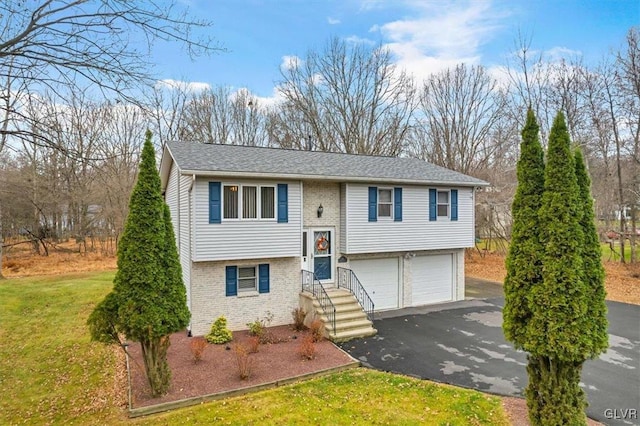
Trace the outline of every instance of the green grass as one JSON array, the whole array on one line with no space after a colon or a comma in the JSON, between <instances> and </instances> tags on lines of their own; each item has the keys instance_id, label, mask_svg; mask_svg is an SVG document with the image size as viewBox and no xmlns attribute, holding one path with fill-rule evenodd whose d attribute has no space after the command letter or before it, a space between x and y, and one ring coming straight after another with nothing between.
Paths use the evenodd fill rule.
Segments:
<instances>
[{"instance_id":1,"label":"green grass","mask_svg":"<svg viewBox=\"0 0 640 426\"><path fill-rule=\"evenodd\" d=\"M146 424L198 424L211 423L229 425L271 425L294 424L369 425L383 424L400 425L508 425L499 399L476 392L393 374L364 369L355 369L298 384L235 398L225 401L218 401L202 406L183 409L141 421Z\"/></svg>"},{"instance_id":2,"label":"green grass","mask_svg":"<svg viewBox=\"0 0 640 426\"><path fill-rule=\"evenodd\" d=\"M602 259L606 261L620 261L620 256L621 250L619 241L614 241L613 243L614 253L612 253L610 243L601 243ZM625 244L625 249L624 253L626 262L629 262L631 257L631 248L630 241L626 239ZM636 252L640 251L640 246L636 246Z\"/></svg>"},{"instance_id":3,"label":"green grass","mask_svg":"<svg viewBox=\"0 0 640 426\"><path fill-rule=\"evenodd\" d=\"M61 423L73 418L78 423L104 423L119 413L109 395L114 381L114 369L117 359L112 349L103 345L91 344L85 322L96 303L110 290L114 272L53 277L0 280L0 391L3 396L0 400L0 424L13 424L25 421L32 424Z\"/></svg>"},{"instance_id":4,"label":"green grass","mask_svg":"<svg viewBox=\"0 0 640 426\"><path fill-rule=\"evenodd\" d=\"M482 239L476 242L476 247L480 250L485 250L503 252L506 254L509 248L509 241L502 239L494 238L489 246L489 239ZM612 253L609 243L601 243L602 261L620 261L620 244L618 240L613 242L615 253ZM625 258L628 263L630 261L631 253L630 241L626 239L625 246ZM638 251L640 251L640 246L636 245Z\"/></svg>"},{"instance_id":5,"label":"green grass","mask_svg":"<svg viewBox=\"0 0 640 426\"><path fill-rule=\"evenodd\" d=\"M114 349L90 341L85 321L96 303L110 291L114 272L36 278L15 279L0 281L0 388L3 396L0 400L0 424L232 424L241 425L262 424L361 424L508 425L499 399L477 392L365 369L352 370L293 385L200 405L142 419L129 420L114 398L115 373L119 358Z\"/></svg>"}]
</instances>

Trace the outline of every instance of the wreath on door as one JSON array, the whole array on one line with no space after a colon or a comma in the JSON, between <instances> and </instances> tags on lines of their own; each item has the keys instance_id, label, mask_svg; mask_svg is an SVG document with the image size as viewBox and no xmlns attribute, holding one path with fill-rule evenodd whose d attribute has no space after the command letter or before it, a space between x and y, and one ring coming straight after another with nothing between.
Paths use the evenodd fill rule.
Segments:
<instances>
[{"instance_id":1,"label":"wreath on door","mask_svg":"<svg viewBox=\"0 0 640 426\"><path fill-rule=\"evenodd\" d=\"M324 251L328 249L329 242L328 241L324 236L319 237L316 242L316 247L318 251Z\"/></svg>"}]
</instances>

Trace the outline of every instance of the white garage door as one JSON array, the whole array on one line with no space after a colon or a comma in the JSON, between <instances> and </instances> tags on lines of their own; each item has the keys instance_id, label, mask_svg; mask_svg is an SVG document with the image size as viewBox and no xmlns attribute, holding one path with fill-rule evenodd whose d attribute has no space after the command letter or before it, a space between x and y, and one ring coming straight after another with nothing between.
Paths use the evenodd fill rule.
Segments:
<instances>
[{"instance_id":1,"label":"white garage door","mask_svg":"<svg viewBox=\"0 0 640 426\"><path fill-rule=\"evenodd\" d=\"M412 259L411 269L412 275L412 305L416 306L421 305L443 302L453 300L454 281L453 264L453 254L419 256Z\"/></svg>"},{"instance_id":2,"label":"white garage door","mask_svg":"<svg viewBox=\"0 0 640 426\"><path fill-rule=\"evenodd\" d=\"M386 258L383 259L354 260L350 262L351 269L355 272L359 280L373 301L375 306L375 310L389 309L398 308L399 296L399 258Z\"/></svg>"}]
</instances>

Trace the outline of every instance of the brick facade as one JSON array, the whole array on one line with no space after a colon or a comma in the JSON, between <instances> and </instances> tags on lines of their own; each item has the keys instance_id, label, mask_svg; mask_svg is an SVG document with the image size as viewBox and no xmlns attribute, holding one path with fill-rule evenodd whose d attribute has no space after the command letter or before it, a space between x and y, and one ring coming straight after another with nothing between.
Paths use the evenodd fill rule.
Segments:
<instances>
[{"instance_id":1,"label":"brick facade","mask_svg":"<svg viewBox=\"0 0 640 426\"><path fill-rule=\"evenodd\" d=\"M193 262L191 277L192 305L192 319L191 330L193 335L203 335L208 334L212 323L221 315L226 316L229 328L233 330L247 329L247 323L264 318L269 312L273 315L272 326L290 324L292 320L291 311L298 306L301 281L300 276L300 258L278 258L235 261L203 262ZM225 267L229 265L244 266L251 266L268 263L270 267L270 292L261 294L255 293L226 297L225 292Z\"/></svg>"}]
</instances>

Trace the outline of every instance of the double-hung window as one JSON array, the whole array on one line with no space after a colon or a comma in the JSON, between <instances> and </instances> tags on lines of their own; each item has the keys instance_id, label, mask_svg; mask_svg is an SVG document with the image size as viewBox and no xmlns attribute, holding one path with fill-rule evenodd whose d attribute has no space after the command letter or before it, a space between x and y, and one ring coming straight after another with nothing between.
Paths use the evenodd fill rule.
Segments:
<instances>
[{"instance_id":1,"label":"double-hung window","mask_svg":"<svg viewBox=\"0 0 640 426\"><path fill-rule=\"evenodd\" d=\"M429 188L429 221L445 220L449 220L454 222L458 220L458 189L442 190L434 188Z\"/></svg>"},{"instance_id":2,"label":"double-hung window","mask_svg":"<svg viewBox=\"0 0 640 426\"><path fill-rule=\"evenodd\" d=\"M238 270L237 282L238 292L257 291L257 267L253 266L247 267L238 267L237 272Z\"/></svg>"},{"instance_id":3,"label":"double-hung window","mask_svg":"<svg viewBox=\"0 0 640 426\"><path fill-rule=\"evenodd\" d=\"M380 216L380 218L388 218L386 220L392 220L396 222L402 222L402 187L386 188L379 188L375 186L370 186L368 189L368 208L367 210L369 222L376 222Z\"/></svg>"},{"instance_id":4,"label":"double-hung window","mask_svg":"<svg viewBox=\"0 0 640 426\"><path fill-rule=\"evenodd\" d=\"M223 219L275 219L275 186L243 185L224 185L223 206Z\"/></svg>"},{"instance_id":5,"label":"double-hung window","mask_svg":"<svg viewBox=\"0 0 640 426\"><path fill-rule=\"evenodd\" d=\"M378 189L378 217L385 217L392 218L392 208L393 202L392 189Z\"/></svg>"},{"instance_id":6,"label":"double-hung window","mask_svg":"<svg viewBox=\"0 0 640 426\"><path fill-rule=\"evenodd\" d=\"M270 289L270 264L260 264L258 265L242 266L232 265L226 266L225 277L225 292L226 296L237 296L243 294L249 296L258 293L258 294L269 293Z\"/></svg>"},{"instance_id":7,"label":"double-hung window","mask_svg":"<svg viewBox=\"0 0 640 426\"><path fill-rule=\"evenodd\" d=\"M437 217L449 217L449 191L437 191Z\"/></svg>"}]
</instances>

